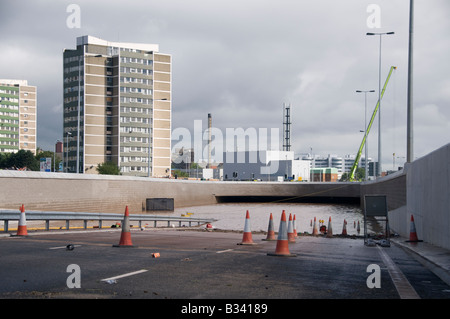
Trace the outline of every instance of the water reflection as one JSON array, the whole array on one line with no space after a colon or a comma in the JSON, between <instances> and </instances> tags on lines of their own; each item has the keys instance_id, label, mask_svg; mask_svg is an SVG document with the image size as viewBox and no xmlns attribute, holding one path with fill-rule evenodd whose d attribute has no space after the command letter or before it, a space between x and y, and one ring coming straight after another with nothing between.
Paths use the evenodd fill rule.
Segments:
<instances>
[{"instance_id":1,"label":"water reflection","mask_svg":"<svg viewBox=\"0 0 450 319\"><path fill-rule=\"evenodd\" d=\"M208 218L213 218L218 220L212 225L219 229L228 230L235 230L242 231L245 224L246 211L248 210L250 215L250 223L252 231L267 231L269 221L270 213L273 213L274 227L277 232L282 212L284 209L288 219L290 214L295 215L296 219L297 232L306 232L311 233L315 217L318 229L320 220L327 228L330 216L333 234L341 234L344 226L344 219L347 223L346 228L348 235L364 235L364 215L359 205L338 204L280 203L228 203L204 206L198 206L186 208L177 208L172 215L175 216L186 215L186 213L191 213L193 217ZM368 222L368 232L379 232L379 227L375 220L374 222ZM358 234L358 221L360 225L360 231Z\"/></svg>"}]
</instances>

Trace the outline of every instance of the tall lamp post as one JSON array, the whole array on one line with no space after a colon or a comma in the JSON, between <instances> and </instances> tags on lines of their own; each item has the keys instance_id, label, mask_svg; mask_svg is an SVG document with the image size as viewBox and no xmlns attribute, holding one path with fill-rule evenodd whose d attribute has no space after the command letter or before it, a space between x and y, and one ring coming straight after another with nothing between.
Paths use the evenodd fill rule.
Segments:
<instances>
[{"instance_id":1,"label":"tall lamp post","mask_svg":"<svg viewBox=\"0 0 450 319\"><path fill-rule=\"evenodd\" d=\"M58 142L60 142L59 138L58 140L56 140L54 148L53 161L53 172L56 172L55 168L56 156L56 146Z\"/></svg>"},{"instance_id":2,"label":"tall lamp post","mask_svg":"<svg viewBox=\"0 0 450 319\"><path fill-rule=\"evenodd\" d=\"M381 156L382 158L381 151L381 51L382 35L391 35L396 33L394 32L385 32L383 33L367 33L365 34L370 36L375 35L379 35L380 42L379 49L379 91L378 89L379 97L378 119L378 167L376 175L381 176L382 167L381 162Z\"/></svg>"},{"instance_id":3,"label":"tall lamp post","mask_svg":"<svg viewBox=\"0 0 450 319\"><path fill-rule=\"evenodd\" d=\"M367 124L367 93L372 93L376 91L374 90L358 90L355 92L360 93L364 93L365 97L365 131L364 129L365 137L365 181L369 180L368 179L368 148L367 141L368 137Z\"/></svg>"},{"instance_id":4,"label":"tall lamp post","mask_svg":"<svg viewBox=\"0 0 450 319\"><path fill-rule=\"evenodd\" d=\"M67 163L66 166L66 172L69 172L69 165L68 167L69 161L69 136L73 135L72 134L71 132L66 132L66 152L65 150Z\"/></svg>"},{"instance_id":5,"label":"tall lamp post","mask_svg":"<svg viewBox=\"0 0 450 319\"><path fill-rule=\"evenodd\" d=\"M410 0L410 10L409 33L409 37L408 60L408 86L407 90L408 94L407 103L407 162L409 163L413 161L413 106L413 49L414 15L414 1Z\"/></svg>"}]
</instances>

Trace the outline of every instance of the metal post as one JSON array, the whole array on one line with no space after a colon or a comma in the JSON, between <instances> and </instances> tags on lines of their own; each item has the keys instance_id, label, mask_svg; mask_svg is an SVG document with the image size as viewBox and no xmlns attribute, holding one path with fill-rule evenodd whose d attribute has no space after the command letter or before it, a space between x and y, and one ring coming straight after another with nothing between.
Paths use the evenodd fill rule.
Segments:
<instances>
[{"instance_id":1,"label":"metal post","mask_svg":"<svg viewBox=\"0 0 450 319\"><path fill-rule=\"evenodd\" d=\"M375 90L368 90L364 91L358 90L355 92L360 93L364 93L365 95L365 132L364 130L365 136L364 142L365 152L365 181L369 180L368 179L368 147L367 143L368 137L367 118L367 93L371 92L369 93L375 92Z\"/></svg>"},{"instance_id":2,"label":"metal post","mask_svg":"<svg viewBox=\"0 0 450 319\"><path fill-rule=\"evenodd\" d=\"M73 135L72 134L71 132L66 132L66 149L64 153L66 154L66 158L67 162L66 167L66 172L69 172L69 136Z\"/></svg>"},{"instance_id":3,"label":"metal post","mask_svg":"<svg viewBox=\"0 0 450 319\"><path fill-rule=\"evenodd\" d=\"M365 133L364 131L365 137L365 181L368 181L368 144L367 139L368 141L367 126L367 92L365 92Z\"/></svg>"},{"instance_id":4,"label":"metal post","mask_svg":"<svg viewBox=\"0 0 450 319\"><path fill-rule=\"evenodd\" d=\"M408 164L413 161L413 80L412 76L413 70L413 34L414 20L413 22L414 14L414 1L410 0L410 10L409 33L409 37L408 60L408 85L407 89L408 93L407 98L407 160Z\"/></svg>"},{"instance_id":5,"label":"metal post","mask_svg":"<svg viewBox=\"0 0 450 319\"><path fill-rule=\"evenodd\" d=\"M366 33L366 35L377 35L380 37L379 52L379 88L378 117L379 118L378 125L378 167L377 171L376 176L381 176L382 167L381 162L382 162L381 145L381 55L382 35L390 35L395 33L393 32L387 32L385 33Z\"/></svg>"},{"instance_id":6,"label":"metal post","mask_svg":"<svg viewBox=\"0 0 450 319\"><path fill-rule=\"evenodd\" d=\"M379 95L379 99L378 120L378 167L377 171L376 176L381 176L382 168L381 161L382 163L381 144L381 41L382 37L380 34L379 57L379 92L378 90Z\"/></svg>"}]
</instances>

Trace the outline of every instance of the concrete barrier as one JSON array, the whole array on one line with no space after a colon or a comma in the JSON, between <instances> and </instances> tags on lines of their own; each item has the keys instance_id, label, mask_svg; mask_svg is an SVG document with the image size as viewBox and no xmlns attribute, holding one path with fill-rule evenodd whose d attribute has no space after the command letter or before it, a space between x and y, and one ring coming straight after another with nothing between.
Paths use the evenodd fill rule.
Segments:
<instances>
[{"instance_id":1,"label":"concrete barrier","mask_svg":"<svg viewBox=\"0 0 450 319\"><path fill-rule=\"evenodd\" d=\"M175 208L202 205L212 205L217 203L216 198L236 197L243 196L250 198L268 198L272 196L295 199L316 197L325 200L335 200L352 198L359 201L359 183L324 183L264 182L247 182L197 181L156 178L59 173L11 171L0 171L0 208L9 209L14 209L23 204L30 210L69 211L81 211L115 213L120 212L126 204L132 213L146 212L147 198L173 198Z\"/></svg>"},{"instance_id":2,"label":"concrete barrier","mask_svg":"<svg viewBox=\"0 0 450 319\"><path fill-rule=\"evenodd\" d=\"M12 171L0 171L0 209L18 209L23 203L28 210L71 211L82 211L112 213L121 213L124 206L128 205L131 213L146 212L146 198L173 198L175 208L202 205L212 205L217 203L217 198L246 197L255 199L262 198L285 198L310 200L315 199L333 201L362 198L366 194L387 195L390 225L391 229L405 237L409 237L410 214L413 214L418 235L422 240L450 250L449 182L450 178L450 144L447 145L405 166L404 170L372 182L360 183L241 182L199 181L118 176Z\"/></svg>"},{"instance_id":3,"label":"concrete barrier","mask_svg":"<svg viewBox=\"0 0 450 319\"><path fill-rule=\"evenodd\" d=\"M417 234L420 239L437 246L450 249L450 235L449 231L450 227L450 143L442 147L423 157L416 160L405 167L407 183L407 205L402 218L404 218L403 225L399 225L400 227L399 232L405 233L409 234L410 216L414 214L414 218Z\"/></svg>"}]
</instances>

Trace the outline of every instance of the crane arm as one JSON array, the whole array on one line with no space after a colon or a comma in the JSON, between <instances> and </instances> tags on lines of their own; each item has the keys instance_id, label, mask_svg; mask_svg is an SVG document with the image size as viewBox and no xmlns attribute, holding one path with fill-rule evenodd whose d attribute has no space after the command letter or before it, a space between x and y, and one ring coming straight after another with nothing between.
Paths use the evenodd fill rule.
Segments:
<instances>
[{"instance_id":1,"label":"crane arm","mask_svg":"<svg viewBox=\"0 0 450 319\"><path fill-rule=\"evenodd\" d=\"M374 120L379 108L380 103L380 99L382 99L386 89L387 85L392 74L393 70L397 69L396 68L395 66L391 66L390 70L382 90L380 98L377 102L376 106L374 110L370 121L367 128L366 128L364 136L361 144L359 148L350 172L349 180L354 182L355 178L355 173L358 166L359 161L361 157L362 151ZM367 158L366 160L366 166L367 164Z\"/></svg>"}]
</instances>

